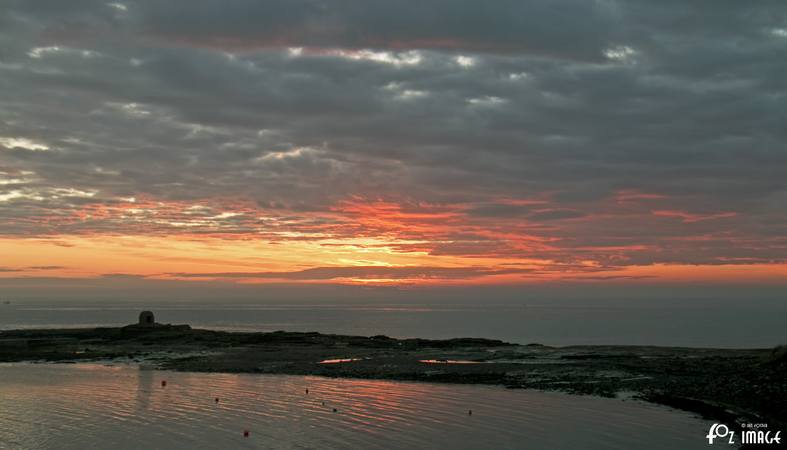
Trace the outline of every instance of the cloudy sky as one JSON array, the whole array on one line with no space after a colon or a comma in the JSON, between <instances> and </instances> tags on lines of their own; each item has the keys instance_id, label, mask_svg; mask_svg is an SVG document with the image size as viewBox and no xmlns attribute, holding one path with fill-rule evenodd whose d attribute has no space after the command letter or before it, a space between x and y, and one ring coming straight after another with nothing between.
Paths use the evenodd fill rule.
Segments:
<instances>
[{"instance_id":1,"label":"cloudy sky","mask_svg":"<svg viewBox=\"0 0 787 450\"><path fill-rule=\"evenodd\" d=\"M420 286L481 284L730 282L784 284L787 279L787 62L787 8L782 1L563 0L537 1L420 0L416 2L291 0L161 1L5 0L0 11L0 287L39 286L70 280L146 280L151 283L308 284Z\"/></svg>"}]
</instances>

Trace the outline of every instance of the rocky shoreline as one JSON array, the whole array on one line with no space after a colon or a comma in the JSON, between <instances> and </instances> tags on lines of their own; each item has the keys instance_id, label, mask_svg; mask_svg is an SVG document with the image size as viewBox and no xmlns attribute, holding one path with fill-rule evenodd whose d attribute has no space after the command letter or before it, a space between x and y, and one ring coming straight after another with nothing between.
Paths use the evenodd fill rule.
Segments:
<instances>
[{"instance_id":1,"label":"rocky shoreline","mask_svg":"<svg viewBox=\"0 0 787 450\"><path fill-rule=\"evenodd\" d=\"M383 336L367 337L288 332L246 333L193 329L187 326L157 325L153 327L132 326L113 328L0 331L0 362L42 361L71 362L113 359L148 364L156 368L183 371L283 374L384 379L447 383L493 384L516 388L548 390L599 396L629 396L699 414L708 419L730 423L735 422L767 423L772 427L784 429L787 421L787 360L784 349L718 349L634 346L584 346L550 347L537 344L517 345L496 340L469 338L444 340L396 339Z\"/></svg>"}]
</instances>

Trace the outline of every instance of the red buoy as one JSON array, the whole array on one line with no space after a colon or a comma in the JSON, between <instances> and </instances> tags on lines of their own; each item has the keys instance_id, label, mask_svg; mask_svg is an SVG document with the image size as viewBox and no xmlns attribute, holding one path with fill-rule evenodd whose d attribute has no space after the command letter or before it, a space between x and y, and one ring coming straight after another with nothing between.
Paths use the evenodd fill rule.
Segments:
<instances>
[{"instance_id":1,"label":"red buoy","mask_svg":"<svg viewBox=\"0 0 787 450\"><path fill-rule=\"evenodd\" d=\"M248 436L249 438L250 432L248 430L244 430L243 435L243 436L247 438Z\"/></svg>"},{"instance_id":2,"label":"red buoy","mask_svg":"<svg viewBox=\"0 0 787 450\"><path fill-rule=\"evenodd\" d=\"M168 386L167 385L167 381L166 380L162 380L161 382L161 386L164 387Z\"/></svg>"},{"instance_id":3,"label":"red buoy","mask_svg":"<svg viewBox=\"0 0 787 450\"><path fill-rule=\"evenodd\" d=\"M217 403L219 403L219 399L217 396L215 399L216 404Z\"/></svg>"}]
</instances>

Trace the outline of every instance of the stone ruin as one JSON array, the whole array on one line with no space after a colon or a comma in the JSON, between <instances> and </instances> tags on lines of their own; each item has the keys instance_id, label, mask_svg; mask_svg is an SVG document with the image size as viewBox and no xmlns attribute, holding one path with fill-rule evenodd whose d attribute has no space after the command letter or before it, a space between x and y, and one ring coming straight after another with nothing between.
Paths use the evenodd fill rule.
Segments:
<instances>
[{"instance_id":1,"label":"stone ruin","mask_svg":"<svg viewBox=\"0 0 787 450\"><path fill-rule=\"evenodd\" d=\"M139 316L138 326L143 327L152 327L156 325L155 321L154 314L150 311L142 311Z\"/></svg>"}]
</instances>

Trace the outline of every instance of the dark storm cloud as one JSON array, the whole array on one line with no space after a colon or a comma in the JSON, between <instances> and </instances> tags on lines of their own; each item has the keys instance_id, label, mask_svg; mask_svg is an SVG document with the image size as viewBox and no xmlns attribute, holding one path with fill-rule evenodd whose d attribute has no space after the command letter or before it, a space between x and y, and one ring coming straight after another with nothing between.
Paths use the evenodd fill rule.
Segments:
<instances>
[{"instance_id":1,"label":"dark storm cloud","mask_svg":"<svg viewBox=\"0 0 787 450\"><path fill-rule=\"evenodd\" d=\"M432 254L551 256L570 262L583 253L611 264L784 260L787 153L784 149L787 90L783 76L787 46L787 7L781 2L679 1L421 1L414 3L354 1L221 2L201 1L11 1L0 6L0 233L12 236L63 233L126 231L260 233L262 227L253 214L218 218L223 199L245 199L274 216L274 223L303 232L325 232L325 223L347 227L334 205L352 196L463 205L459 210L475 228L498 231L502 238L462 239L463 230L429 236ZM155 218L119 212L127 198L147 199L149 209L157 201L179 202L183 211L162 212ZM527 250L508 241L512 232L554 240L550 247ZM186 208L188 203L211 204L211 216L201 217ZM610 255L603 248L637 245L660 251L627 250ZM621 202L620 191L655 196ZM500 199L528 199L548 203L504 203Z\"/></svg>"}]
</instances>

